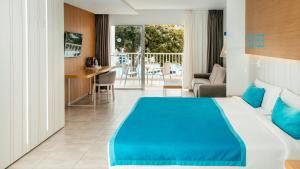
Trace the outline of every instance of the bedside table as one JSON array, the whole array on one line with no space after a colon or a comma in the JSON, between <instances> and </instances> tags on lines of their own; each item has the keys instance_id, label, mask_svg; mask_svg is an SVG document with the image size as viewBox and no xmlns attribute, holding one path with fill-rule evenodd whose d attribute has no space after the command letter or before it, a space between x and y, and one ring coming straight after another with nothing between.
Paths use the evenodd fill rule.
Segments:
<instances>
[{"instance_id":1,"label":"bedside table","mask_svg":"<svg viewBox=\"0 0 300 169\"><path fill-rule=\"evenodd\" d=\"M287 160L286 159L285 164L286 169L300 169L300 160Z\"/></svg>"}]
</instances>

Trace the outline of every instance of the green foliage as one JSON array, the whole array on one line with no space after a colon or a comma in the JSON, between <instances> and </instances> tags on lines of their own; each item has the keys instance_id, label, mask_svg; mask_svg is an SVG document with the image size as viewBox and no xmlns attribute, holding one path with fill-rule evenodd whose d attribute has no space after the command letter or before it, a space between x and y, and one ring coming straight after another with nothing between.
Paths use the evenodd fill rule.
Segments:
<instances>
[{"instance_id":1,"label":"green foliage","mask_svg":"<svg viewBox=\"0 0 300 169\"><path fill-rule=\"evenodd\" d=\"M137 52L139 48L141 39L141 31L140 27L136 26L116 26L115 33L115 45L119 52L123 47L125 50L125 52Z\"/></svg>"},{"instance_id":2,"label":"green foliage","mask_svg":"<svg viewBox=\"0 0 300 169\"><path fill-rule=\"evenodd\" d=\"M181 53L183 52L184 32L182 27L179 27L175 25L147 25L145 28L145 44L146 52L151 53Z\"/></svg>"},{"instance_id":3,"label":"green foliage","mask_svg":"<svg viewBox=\"0 0 300 169\"><path fill-rule=\"evenodd\" d=\"M182 26L174 25L146 25L145 30L145 52L150 53L183 53L184 31ZM117 50L121 51L124 47L126 52L137 52L140 44L140 28L136 26L116 26L115 35L116 42L115 42ZM118 43L118 39L122 39Z\"/></svg>"}]
</instances>

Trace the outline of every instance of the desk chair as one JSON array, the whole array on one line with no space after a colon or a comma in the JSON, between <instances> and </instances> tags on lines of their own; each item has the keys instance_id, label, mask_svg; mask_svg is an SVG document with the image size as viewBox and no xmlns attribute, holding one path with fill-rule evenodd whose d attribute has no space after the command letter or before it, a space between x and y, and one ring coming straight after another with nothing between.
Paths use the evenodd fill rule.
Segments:
<instances>
[{"instance_id":1,"label":"desk chair","mask_svg":"<svg viewBox=\"0 0 300 169\"><path fill-rule=\"evenodd\" d=\"M114 86L115 81L116 77L116 71L112 71L101 75L100 74L96 81L93 85L93 101L96 106L96 87L98 87L98 91L100 94L100 87L104 86L105 88L106 86L107 96L107 101L109 98L109 91L111 91L112 96L113 100L115 99Z\"/></svg>"}]
</instances>

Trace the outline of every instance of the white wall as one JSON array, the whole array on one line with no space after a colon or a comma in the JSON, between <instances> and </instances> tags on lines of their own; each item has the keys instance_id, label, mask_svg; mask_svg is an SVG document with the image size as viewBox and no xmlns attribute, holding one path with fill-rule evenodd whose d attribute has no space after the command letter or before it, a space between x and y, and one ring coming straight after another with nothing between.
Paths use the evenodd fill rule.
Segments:
<instances>
[{"instance_id":1,"label":"white wall","mask_svg":"<svg viewBox=\"0 0 300 169\"><path fill-rule=\"evenodd\" d=\"M1 95L0 100L1 113L0 114L0 133L1 137L0 142L0 168L4 168L19 158L64 126L64 116L63 85L64 81L63 77L64 73L63 68L64 61L63 54L63 0L3 0L0 2L1 22L4 24L1 26L0 37L1 54L0 61L0 78L1 76L0 91Z\"/></svg>"},{"instance_id":2,"label":"white wall","mask_svg":"<svg viewBox=\"0 0 300 169\"><path fill-rule=\"evenodd\" d=\"M139 10L137 15L110 15L110 24L113 25L134 25L153 24L184 24L184 10Z\"/></svg>"},{"instance_id":3,"label":"white wall","mask_svg":"<svg viewBox=\"0 0 300 169\"><path fill-rule=\"evenodd\" d=\"M227 0L226 18L227 42L228 55L226 59L227 73L227 95L241 95L247 87L249 82L249 75L248 58L245 54L245 0Z\"/></svg>"}]
</instances>

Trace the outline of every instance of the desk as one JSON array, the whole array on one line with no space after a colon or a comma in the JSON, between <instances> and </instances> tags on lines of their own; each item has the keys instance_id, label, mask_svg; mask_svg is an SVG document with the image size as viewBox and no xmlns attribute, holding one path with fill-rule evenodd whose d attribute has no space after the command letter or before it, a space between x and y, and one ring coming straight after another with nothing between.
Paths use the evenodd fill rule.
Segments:
<instances>
[{"instance_id":1,"label":"desk","mask_svg":"<svg viewBox=\"0 0 300 169\"><path fill-rule=\"evenodd\" d=\"M71 79L73 78L77 78L90 79L90 89L89 94L93 93L92 92L92 78L94 82L95 80L96 82L96 77L97 75L105 73L110 71L114 68L109 66L108 66L104 66L100 68L95 70L84 69L74 72L69 73L65 73L65 78L69 79L68 80L68 106L93 106L91 105L72 105L71 102L71 94L70 87Z\"/></svg>"},{"instance_id":2,"label":"desk","mask_svg":"<svg viewBox=\"0 0 300 169\"><path fill-rule=\"evenodd\" d=\"M300 169L300 161L298 160L287 160L285 163L285 165L286 169Z\"/></svg>"}]
</instances>

